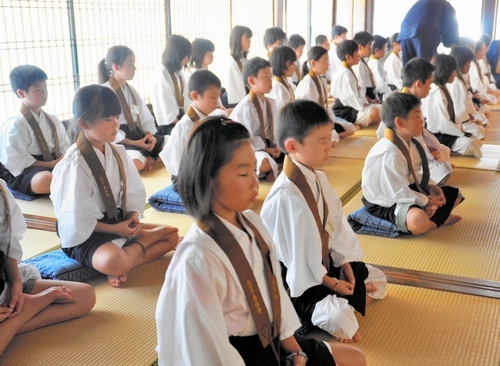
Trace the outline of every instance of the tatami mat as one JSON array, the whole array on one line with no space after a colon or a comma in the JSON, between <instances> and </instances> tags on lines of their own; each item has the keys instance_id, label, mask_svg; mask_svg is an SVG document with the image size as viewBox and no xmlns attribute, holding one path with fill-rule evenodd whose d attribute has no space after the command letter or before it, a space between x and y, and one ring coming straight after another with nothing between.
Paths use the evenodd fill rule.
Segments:
<instances>
[{"instance_id":1,"label":"tatami mat","mask_svg":"<svg viewBox=\"0 0 500 366\"><path fill-rule=\"evenodd\" d=\"M96 291L97 301L93 310L86 317L51 326L17 336L14 339L0 359L0 364L5 365L120 365L127 366L149 365L157 359L155 348L157 343L156 336L155 314L158 295L164 280L166 271L172 253L151 263L133 270L129 273L127 282L123 288L111 288L103 276L91 281Z\"/></svg>"},{"instance_id":2,"label":"tatami mat","mask_svg":"<svg viewBox=\"0 0 500 366\"><path fill-rule=\"evenodd\" d=\"M16 201L20 208L23 214L28 214L48 217L55 218L54 207L52 202L48 196L46 197L39 198L32 201L28 201L16 199Z\"/></svg>"},{"instance_id":3,"label":"tatami mat","mask_svg":"<svg viewBox=\"0 0 500 366\"><path fill-rule=\"evenodd\" d=\"M366 127L362 127L358 130L356 131L354 136L363 136L376 137L376 132L378 127L378 123L377 125L374 125Z\"/></svg>"},{"instance_id":4,"label":"tatami mat","mask_svg":"<svg viewBox=\"0 0 500 366\"><path fill-rule=\"evenodd\" d=\"M352 159L350 158L360 159L364 160L370 150L373 146L378 141L378 137L364 136L358 136L354 135L340 140L340 142L335 145L330 152L330 156L334 157L347 158Z\"/></svg>"},{"instance_id":5,"label":"tatami mat","mask_svg":"<svg viewBox=\"0 0 500 366\"><path fill-rule=\"evenodd\" d=\"M367 306L367 317L358 316L362 341L353 345L364 351L369 366L479 366L498 366L500 361L500 317L498 317L500 306L499 300L439 291L388 284L388 297ZM331 339L326 333L314 332L316 337L327 340Z\"/></svg>"},{"instance_id":6,"label":"tatami mat","mask_svg":"<svg viewBox=\"0 0 500 366\"><path fill-rule=\"evenodd\" d=\"M452 212L462 216L462 221L454 225L441 227L423 236L416 236L406 235L393 239L367 235L358 235L359 240L365 252L365 262L387 266L486 280L500 281L499 261L500 255L500 234L498 220L500 216L500 182L498 173L486 171L474 171L463 169L456 169L453 173L448 184L460 188L467 199ZM361 199L363 193L359 192L356 196L349 201L343 208L346 216L362 206Z\"/></svg>"},{"instance_id":7,"label":"tatami mat","mask_svg":"<svg viewBox=\"0 0 500 366\"><path fill-rule=\"evenodd\" d=\"M483 144L481 149L483 156L479 159L474 157L456 156L452 156L449 161L457 167L462 168L484 170L488 170L499 171L500 169L499 165L500 161L500 145L488 144Z\"/></svg>"},{"instance_id":8,"label":"tatami mat","mask_svg":"<svg viewBox=\"0 0 500 366\"><path fill-rule=\"evenodd\" d=\"M491 144L500 144L500 128L485 127L485 137L482 141L482 143Z\"/></svg>"},{"instance_id":9,"label":"tatami mat","mask_svg":"<svg viewBox=\"0 0 500 366\"><path fill-rule=\"evenodd\" d=\"M164 188L171 184L171 180L170 175L165 167L160 161L152 166L152 170L140 172L141 177L146 191L146 203L151 195Z\"/></svg>"},{"instance_id":10,"label":"tatami mat","mask_svg":"<svg viewBox=\"0 0 500 366\"><path fill-rule=\"evenodd\" d=\"M30 258L37 255L55 248L60 245L60 240L57 236L55 232L40 230L28 229L21 240L21 244L23 252L23 260Z\"/></svg>"},{"instance_id":11,"label":"tatami mat","mask_svg":"<svg viewBox=\"0 0 500 366\"><path fill-rule=\"evenodd\" d=\"M179 228L179 236L185 236L191 225L194 221L189 215L158 211L152 208L147 208L144 213L144 219L140 220L144 223L153 223L173 226Z\"/></svg>"}]
</instances>

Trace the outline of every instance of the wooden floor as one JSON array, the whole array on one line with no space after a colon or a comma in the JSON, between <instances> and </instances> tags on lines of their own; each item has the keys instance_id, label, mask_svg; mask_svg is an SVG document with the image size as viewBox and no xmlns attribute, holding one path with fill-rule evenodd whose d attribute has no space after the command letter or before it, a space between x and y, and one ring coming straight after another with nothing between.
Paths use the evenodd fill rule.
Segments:
<instances>
[{"instance_id":1,"label":"wooden floor","mask_svg":"<svg viewBox=\"0 0 500 366\"><path fill-rule=\"evenodd\" d=\"M441 228L421 237L404 236L394 239L360 235L358 237L365 252L365 262L378 266L387 272L389 281L387 298L368 306L366 317L359 317L360 331L364 339L356 345L365 353L369 365L483 365L500 366L500 224L500 181L499 176L500 146L500 112L492 112L482 159L454 157L452 162L457 166L449 182L462 190L467 199L456 210L464 219L454 226ZM156 359L155 346L154 312L156 300L170 258L165 258L151 265L151 269L144 267L131 273L130 282L125 289L109 289L103 278L92 280L98 298L96 308L84 318L49 327L16 337L0 360L0 364L40 365L95 364L147 365ZM361 172L366 154L376 141L375 128L358 130L354 136L341 141L332 152L330 162L324 169L334 190L343 202L344 214L348 214L361 206ZM54 232L30 229L23 239L24 259L54 248L60 243ZM143 221L163 223L179 227L180 236L185 234L193 222L187 215L159 212L147 206ZM170 176L162 165L158 163L151 172L141 173L148 196L170 184ZM23 213L46 218L49 225L53 225L54 212L49 199L42 199L30 202L19 201ZM270 182L262 182L257 202L253 209L258 213L271 186ZM312 334L321 339L332 339L322 332L316 331Z\"/></svg>"}]
</instances>

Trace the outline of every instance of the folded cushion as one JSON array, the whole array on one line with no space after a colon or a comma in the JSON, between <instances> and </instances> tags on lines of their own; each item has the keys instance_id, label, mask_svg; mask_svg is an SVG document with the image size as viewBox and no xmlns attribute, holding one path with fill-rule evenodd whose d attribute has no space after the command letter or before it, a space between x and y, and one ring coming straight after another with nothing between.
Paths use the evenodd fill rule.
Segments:
<instances>
[{"instance_id":1,"label":"folded cushion","mask_svg":"<svg viewBox=\"0 0 500 366\"><path fill-rule=\"evenodd\" d=\"M186 210L178 193L174 190L172 185L171 185L155 193L149 197L149 204L155 209L161 211L179 213L186 214Z\"/></svg>"},{"instance_id":2,"label":"folded cushion","mask_svg":"<svg viewBox=\"0 0 500 366\"><path fill-rule=\"evenodd\" d=\"M347 216L347 220L355 233L372 235L388 237L396 237L402 234L402 233L395 224L372 215L367 211L365 207L363 207Z\"/></svg>"},{"instance_id":3,"label":"folded cushion","mask_svg":"<svg viewBox=\"0 0 500 366\"><path fill-rule=\"evenodd\" d=\"M61 280L83 282L88 280L99 274L99 272L83 265L77 261L67 256L61 249L59 249L39 255L23 261L25 263L34 265L39 271L43 279Z\"/></svg>"}]
</instances>

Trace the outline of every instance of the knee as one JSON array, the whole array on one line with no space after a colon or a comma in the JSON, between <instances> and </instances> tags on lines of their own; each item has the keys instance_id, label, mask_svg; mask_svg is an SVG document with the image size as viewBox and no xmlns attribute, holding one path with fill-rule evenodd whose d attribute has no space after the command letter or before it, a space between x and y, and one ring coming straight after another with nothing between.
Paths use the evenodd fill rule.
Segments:
<instances>
[{"instance_id":1,"label":"knee","mask_svg":"<svg viewBox=\"0 0 500 366\"><path fill-rule=\"evenodd\" d=\"M266 158L267 159L263 159L263 160L260 167L260 173L266 173L270 171L271 171L271 165L268 159Z\"/></svg>"},{"instance_id":2,"label":"knee","mask_svg":"<svg viewBox=\"0 0 500 366\"><path fill-rule=\"evenodd\" d=\"M95 269L105 274L115 275L119 275L128 273L132 267L132 264L129 257L127 255L123 250L124 249L116 248L118 249L111 252L108 251L104 252L96 252L92 259L92 263Z\"/></svg>"},{"instance_id":3,"label":"knee","mask_svg":"<svg viewBox=\"0 0 500 366\"><path fill-rule=\"evenodd\" d=\"M429 220L429 218L423 210L419 208L411 208L408 212L406 219L406 224L408 231L415 235L421 235L433 229L432 224L435 228L435 224Z\"/></svg>"},{"instance_id":4,"label":"knee","mask_svg":"<svg viewBox=\"0 0 500 366\"><path fill-rule=\"evenodd\" d=\"M371 113L371 122L373 123L377 123L381 121L381 119L380 112L378 108L372 108Z\"/></svg>"}]
</instances>

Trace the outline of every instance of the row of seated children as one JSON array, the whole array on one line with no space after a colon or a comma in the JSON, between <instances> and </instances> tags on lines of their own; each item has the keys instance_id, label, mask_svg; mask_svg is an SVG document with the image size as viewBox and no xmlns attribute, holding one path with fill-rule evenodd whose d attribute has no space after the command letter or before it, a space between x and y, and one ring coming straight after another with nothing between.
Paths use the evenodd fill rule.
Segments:
<instances>
[{"instance_id":1,"label":"row of seated children","mask_svg":"<svg viewBox=\"0 0 500 366\"><path fill-rule=\"evenodd\" d=\"M212 117L200 122L193 129L180 165L178 180L178 190L188 212L195 220L175 254L166 274L164 284L160 293L156 312L159 364L167 365L180 363L199 364L264 365L288 361L295 365L316 364L333 365L332 355L338 365L364 364L364 357L351 348L335 343L320 343L293 334L302 324L314 324L343 341L361 340L353 309L363 314L370 300L385 296L385 276L379 271L361 262L363 251L342 213L340 201L333 191L325 175L315 169L328 163L331 146L331 121L325 110L315 102L298 100L285 105L280 114L277 125L277 141L285 156L284 169L274 184L262 210L262 219L249 210L258 193L257 165L254 156L254 138L246 127L232 120ZM291 302L284 288L290 289Z\"/></svg>"}]
</instances>

